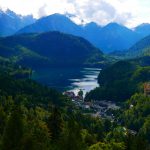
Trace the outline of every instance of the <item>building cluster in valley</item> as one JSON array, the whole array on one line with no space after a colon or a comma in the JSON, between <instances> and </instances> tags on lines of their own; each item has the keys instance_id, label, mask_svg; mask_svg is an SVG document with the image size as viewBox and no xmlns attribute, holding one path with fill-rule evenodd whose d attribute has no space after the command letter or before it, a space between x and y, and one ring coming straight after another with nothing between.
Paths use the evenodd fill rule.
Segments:
<instances>
[{"instance_id":1,"label":"building cluster in valley","mask_svg":"<svg viewBox=\"0 0 150 150\"><path fill-rule=\"evenodd\" d=\"M114 118L113 111L118 110L120 107L115 104L114 102L108 101L105 100L101 101L92 100L87 102L86 100L85 102L83 96L76 95L74 94L76 93L68 91L70 92L64 92L64 95L68 96L70 98L77 108L83 110L83 113L89 114L93 116L94 117L98 117L105 118L113 120Z\"/></svg>"}]
</instances>

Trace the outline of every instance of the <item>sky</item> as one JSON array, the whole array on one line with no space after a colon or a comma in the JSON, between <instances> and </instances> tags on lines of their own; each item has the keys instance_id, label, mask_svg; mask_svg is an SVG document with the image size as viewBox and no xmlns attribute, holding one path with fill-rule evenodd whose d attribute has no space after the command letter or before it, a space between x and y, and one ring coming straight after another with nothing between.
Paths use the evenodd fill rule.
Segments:
<instances>
[{"instance_id":1,"label":"sky","mask_svg":"<svg viewBox=\"0 0 150 150\"><path fill-rule=\"evenodd\" d=\"M57 13L65 14L69 14L75 22L79 24L82 23L95 22L103 26L111 22L116 22L123 25L130 27L134 27L142 23L150 23L150 0L0 0L0 8L5 9L9 8L11 10L17 13L18 14L26 15L31 14L36 18L38 18L52 14Z\"/></svg>"}]
</instances>

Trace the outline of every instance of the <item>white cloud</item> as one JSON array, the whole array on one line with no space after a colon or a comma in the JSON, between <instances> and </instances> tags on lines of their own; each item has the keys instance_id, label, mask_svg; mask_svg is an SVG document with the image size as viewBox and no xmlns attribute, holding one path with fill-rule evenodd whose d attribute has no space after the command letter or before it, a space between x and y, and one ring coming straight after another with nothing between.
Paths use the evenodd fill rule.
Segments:
<instances>
[{"instance_id":1,"label":"white cloud","mask_svg":"<svg viewBox=\"0 0 150 150\"><path fill-rule=\"evenodd\" d=\"M124 25L132 27L144 22L149 22L150 24L150 0L31 0L0 0L0 7L7 8L8 8L18 13L25 15L29 14L33 14L36 18L55 13L62 13L62 14L67 12L73 14L75 14L76 18L73 19L77 21L78 22L80 22L80 20L84 20L87 22L94 21L101 25L104 25L110 22L117 22Z\"/></svg>"},{"instance_id":2,"label":"white cloud","mask_svg":"<svg viewBox=\"0 0 150 150\"><path fill-rule=\"evenodd\" d=\"M46 10L47 5L45 3L43 6L39 8L38 13L38 18L40 18L47 15Z\"/></svg>"}]
</instances>

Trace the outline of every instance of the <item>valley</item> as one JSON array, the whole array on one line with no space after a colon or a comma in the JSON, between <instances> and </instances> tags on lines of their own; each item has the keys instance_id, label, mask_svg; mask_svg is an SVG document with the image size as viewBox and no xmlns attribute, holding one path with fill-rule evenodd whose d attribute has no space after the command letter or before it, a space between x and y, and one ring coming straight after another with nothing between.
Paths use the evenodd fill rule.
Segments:
<instances>
[{"instance_id":1,"label":"valley","mask_svg":"<svg viewBox=\"0 0 150 150\"><path fill-rule=\"evenodd\" d=\"M80 16L68 14L65 9L65 14L54 13L47 14L45 4L39 9L37 14L25 15L20 15L8 9L1 8L0 3L0 150L150 150L150 22L137 25L134 27L127 27L127 22L137 23L128 13L123 15L118 13L111 4L100 0L100 14L103 6L108 13L112 12L109 22L107 22L107 13L102 13L106 19L100 20L101 16L97 14L94 10L97 3L92 8L92 3L86 2L91 5L84 13L90 11L87 16L92 16L92 21L87 17L80 14L81 25L71 18ZM95 17L95 12L100 18ZM123 1L117 1L122 5ZM70 0L65 2L70 4ZM104 22L102 26L99 22ZM120 8L126 8L124 5ZM82 17L87 20L81 20Z\"/></svg>"}]
</instances>

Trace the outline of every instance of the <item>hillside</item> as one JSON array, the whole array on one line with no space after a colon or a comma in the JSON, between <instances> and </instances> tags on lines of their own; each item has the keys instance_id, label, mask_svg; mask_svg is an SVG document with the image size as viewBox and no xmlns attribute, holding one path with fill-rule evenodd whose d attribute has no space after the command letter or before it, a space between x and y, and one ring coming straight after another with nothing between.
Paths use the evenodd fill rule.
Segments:
<instances>
[{"instance_id":1,"label":"hillside","mask_svg":"<svg viewBox=\"0 0 150 150\"><path fill-rule=\"evenodd\" d=\"M143 92L143 83L148 82L150 81L150 57L144 57L144 58L129 60L124 61L120 61L102 70L99 75L98 79L99 87L93 90L89 93L87 95L86 99L89 100L93 99L100 100L109 100L117 102L119 101L120 102L124 101L128 99L134 94L137 92Z\"/></svg>"},{"instance_id":2,"label":"hillside","mask_svg":"<svg viewBox=\"0 0 150 150\"><path fill-rule=\"evenodd\" d=\"M150 113L149 108L150 98L142 94L134 94L129 100L124 103L124 107L118 110L110 110L110 113L116 116L114 120L105 119L100 117L94 117L89 115L89 113L85 113L73 104L70 98L65 96L58 92L50 88L37 83L29 78L29 76L22 76L25 72L29 72L28 68L23 68L8 61L0 58L0 115L1 119L0 130L0 149L5 150L12 149L24 150L28 149L33 150L50 150L54 149L57 150L71 150L102 150L126 150L132 147L137 150L137 146L141 150L147 150L150 142L149 133L150 129L149 128L150 122L149 115ZM117 64L116 67L121 66ZM126 64L127 67L131 65ZM122 66L125 63L121 63Z\"/></svg>"},{"instance_id":3,"label":"hillside","mask_svg":"<svg viewBox=\"0 0 150 150\"><path fill-rule=\"evenodd\" d=\"M148 36L139 41L127 50L125 51L115 51L109 54L112 56L116 58L126 59L137 58L137 57L139 58L145 56L150 56L150 36Z\"/></svg>"},{"instance_id":4,"label":"hillside","mask_svg":"<svg viewBox=\"0 0 150 150\"><path fill-rule=\"evenodd\" d=\"M126 54L127 57L137 57L146 56L150 56L150 36L148 36L138 42L129 49Z\"/></svg>"},{"instance_id":5,"label":"hillside","mask_svg":"<svg viewBox=\"0 0 150 150\"><path fill-rule=\"evenodd\" d=\"M20 64L30 67L34 67L59 66L84 66L101 65L105 65L105 59L102 53L102 52L87 41L85 39L74 36L61 33L57 32L47 32L49 33L35 34L28 34L12 36L0 39L0 56L6 58L8 58L17 63Z\"/></svg>"}]
</instances>

